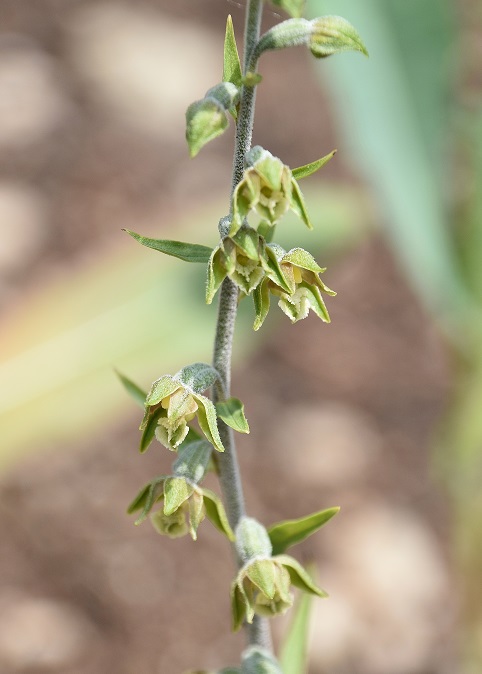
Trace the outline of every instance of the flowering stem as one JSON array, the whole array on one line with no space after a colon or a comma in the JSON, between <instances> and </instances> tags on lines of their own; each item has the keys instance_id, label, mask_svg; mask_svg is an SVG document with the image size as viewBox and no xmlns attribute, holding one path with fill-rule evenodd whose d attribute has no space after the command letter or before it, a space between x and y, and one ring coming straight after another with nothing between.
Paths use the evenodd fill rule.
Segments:
<instances>
[{"instance_id":1,"label":"flowering stem","mask_svg":"<svg viewBox=\"0 0 482 674\"><path fill-rule=\"evenodd\" d=\"M230 397L232 347L238 300L238 287L227 277L221 287L213 357L213 364L221 377L225 396ZM226 452L216 455L220 483L229 522L234 531L240 519L245 515L244 498L233 432L224 422L219 421L219 431ZM242 178L244 169L244 158L251 145L254 115L256 86L243 86L241 93L234 152L232 186L233 191ZM244 40L244 69L245 75L250 63L250 57L259 39L263 0L249 0L247 9ZM266 619L255 616L252 624L247 626L248 645L258 645L272 651L270 628ZM218 388L214 393L215 403L222 393ZM238 558L238 566L242 563Z\"/></svg>"}]
</instances>

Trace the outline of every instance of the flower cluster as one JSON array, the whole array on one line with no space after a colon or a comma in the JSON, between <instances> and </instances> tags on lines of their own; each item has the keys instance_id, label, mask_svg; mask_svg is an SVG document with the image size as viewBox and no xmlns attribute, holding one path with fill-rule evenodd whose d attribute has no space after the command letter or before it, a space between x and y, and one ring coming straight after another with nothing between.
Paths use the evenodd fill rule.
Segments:
<instances>
[{"instance_id":1,"label":"flower cluster","mask_svg":"<svg viewBox=\"0 0 482 674\"><path fill-rule=\"evenodd\" d=\"M233 195L232 217L220 224L221 233L227 231L209 257L206 300L209 305L224 279L228 277L237 285L243 295L253 295L256 316L253 328L258 331L264 321L270 308L270 294L278 296L278 303L283 312L294 322L304 319L311 310L325 322L331 321L321 293L336 294L321 281L319 274L326 271L316 263L311 254L301 248L294 248L287 252L277 244L266 242L270 239L278 220L291 208L311 227L299 187L289 168L263 148L256 146L246 155L246 168L243 178L236 188ZM256 231L247 224L246 218L253 209L263 218Z\"/></svg>"}]
</instances>

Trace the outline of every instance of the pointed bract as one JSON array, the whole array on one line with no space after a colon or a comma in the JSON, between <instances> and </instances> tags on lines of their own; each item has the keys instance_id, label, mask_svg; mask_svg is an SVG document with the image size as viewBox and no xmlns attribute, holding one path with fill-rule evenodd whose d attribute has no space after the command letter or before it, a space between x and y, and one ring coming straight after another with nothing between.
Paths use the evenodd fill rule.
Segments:
<instances>
[{"instance_id":1,"label":"pointed bract","mask_svg":"<svg viewBox=\"0 0 482 674\"><path fill-rule=\"evenodd\" d=\"M234 31L232 19L230 14L227 19L224 47L223 78L223 81L232 83L238 87L242 86L242 72Z\"/></svg>"}]
</instances>

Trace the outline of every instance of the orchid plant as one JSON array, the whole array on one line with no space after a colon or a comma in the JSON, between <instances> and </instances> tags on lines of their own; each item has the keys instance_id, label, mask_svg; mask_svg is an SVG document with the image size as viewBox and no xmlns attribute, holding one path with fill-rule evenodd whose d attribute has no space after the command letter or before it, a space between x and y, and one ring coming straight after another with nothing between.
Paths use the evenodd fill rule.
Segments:
<instances>
[{"instance_id":1,"label":"orchid plant","mask_svg":"<svg viewBox=\"0 0 482 674\"><path fill-rule=\"evenodd\" d=\"M271 295L294 324L312 312L327 324L330 320L324 297L335 295L319 277L325 271L308 251L298 247L286 251L274 241L277 226L291 209L306 227L313 228L298 181L323 167L334 156L334 151L311 163L293 170L261 146L251 147L256 91L263 79L258 71L259 59L265 51L305 45L317 59L351 49L367 54L363 41L351 24L338 16L323 16L310 21L302 17L304 0L271 0L271 4L291 16L260 35L264 0L247 0L243 67L240 61L231 16L227 20L222 81L207 91L203 99L191 103L186 114L186 138L191 158L229 127L229 116L236 122L232 185L228 214L219 220L218 241L214 247L148 237L126 230L140 244L187 262L206 265L206 303L211 303L217 295L219 306L212 364L193 363L173 375L165 374L156 380L147 394L126 377L120 376L129 393L144 407L139 451L144 452L155 441L176 454L170 475L156 476L140 491L127 510L138 514L136 525L149 518L158 534L172 538L189 534L196 541L201 523L206 517L232 543L238 568L231 586L232 629L246 628L248 646L237 665L220 670L217 674L282 674L283 667L273 653L268 618L287 612L293 604L293 587L318 598L327 596L301 564L285 551L317 531L338 512L338 508L325 509L300 519L284 521L267 527L247 515L233 432L250 433L242 402L231 395L231 357L235 320L239 302L252 297L255 313L254 330L260 329L270 309ZM219 475L220 496L200 485L209 469Z\"/></svg>"}]
</instances>

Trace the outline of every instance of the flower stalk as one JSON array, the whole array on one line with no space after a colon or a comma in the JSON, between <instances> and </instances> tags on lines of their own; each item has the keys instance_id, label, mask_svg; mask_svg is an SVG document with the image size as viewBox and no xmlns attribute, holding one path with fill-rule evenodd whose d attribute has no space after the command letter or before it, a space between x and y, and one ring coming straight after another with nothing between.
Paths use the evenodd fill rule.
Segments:
<instances>
[{"instance_id":1,"label":"flower stalk","mask_svg":"<svg viewBox=\"0 0 482 674\"><path fill-rule=\"evenodd\" d=\"M221 286L213 356L213 366L219 373L224 385L224 392L227 398L230 394L233 338L238 305L239 289L229 278L225 278ZM245 513L245 504L234 436L231 428L221 421L219 425L219 430L225 450L223 454L216 457L219 479L230 527L234 530ZM232 178L232 193L242 179L244 172L244 159L251 146L256 95L256 87L246 85L242 86L237 123ZM263 0L249 0L246 17L244 43L244 75L246 75L250 62L250 56L259 40L263 4ZM267 620L256 615L251 625L247 626L249 646L260 646L272 652L272 643L269 625ZM216 403L219 399L220 387L214 387L213 399ZM243 563L237 556L238 566Z\"/></svg>"}]
</instances>

